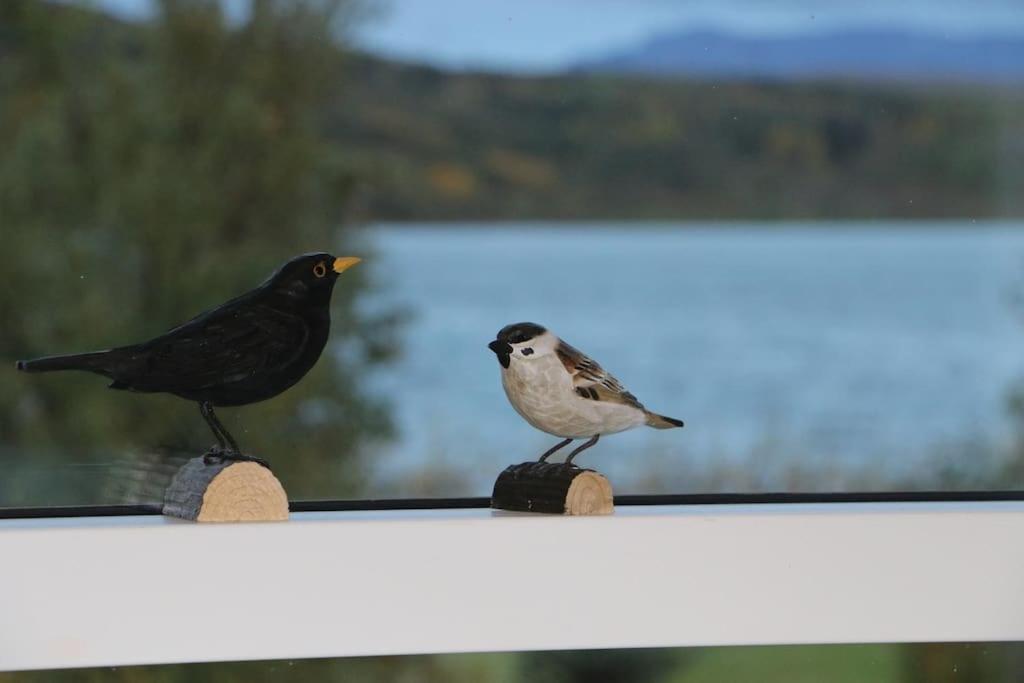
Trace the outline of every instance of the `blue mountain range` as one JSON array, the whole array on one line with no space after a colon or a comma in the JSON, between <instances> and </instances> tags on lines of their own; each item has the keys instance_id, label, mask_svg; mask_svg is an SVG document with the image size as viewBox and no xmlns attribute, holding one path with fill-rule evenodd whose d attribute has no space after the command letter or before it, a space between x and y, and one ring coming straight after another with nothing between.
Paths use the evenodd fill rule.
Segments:
<instances>
[{"instance_id":1,"label":"blue mountain range","mask_svg":"<svg viewBox=\"0 0 1024 683\"><path fill-rule=\"evenodd\" d=\"M713 30L683 31L656 36L644 43L580 63L575 71L625 73L664 76L739 78L761 77L787 80L829 78L872 80L943 82L1024 83L1024 36L950 36L892 29L855 29L816 34L763 37L742 36Z\"/></svg>"}]
</instances>

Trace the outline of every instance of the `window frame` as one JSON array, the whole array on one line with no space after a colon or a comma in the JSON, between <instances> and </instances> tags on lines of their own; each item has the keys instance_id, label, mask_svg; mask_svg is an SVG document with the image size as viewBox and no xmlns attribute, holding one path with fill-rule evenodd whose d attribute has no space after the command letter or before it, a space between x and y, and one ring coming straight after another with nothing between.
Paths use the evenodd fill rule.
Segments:
<instances>
[{"instance_id":1,"label":"window frame","mask_svg":"<svg viewBox=\"0 0 1024 683\"><path fill-rule=\"evenodd\" d=\"M468 652L770 644L1024 640L1024 492L854 494L756 494L618 497L614 516L568 517L489 510L484 499L297 502L287 523L196 524L147 513L145 507L0 510L0 671L171 663Z\"/></svg>"}]
</instances>

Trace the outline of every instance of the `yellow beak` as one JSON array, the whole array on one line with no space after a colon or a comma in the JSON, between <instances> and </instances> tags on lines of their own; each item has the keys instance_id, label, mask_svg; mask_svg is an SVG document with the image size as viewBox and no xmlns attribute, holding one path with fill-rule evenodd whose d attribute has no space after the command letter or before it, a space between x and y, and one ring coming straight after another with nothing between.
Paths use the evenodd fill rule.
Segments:
<instances>
[{"instance_id":1,"label":"yellow beak","mask_svg":"<svg viewBox=\"0 0 1024 683\"><path fill-rule=\"evenodd\" d=\"M340 274L349 268L359 263L362 259L355 257L337 257L333 263L333 271Z\"/></svg>"}]
</instances>

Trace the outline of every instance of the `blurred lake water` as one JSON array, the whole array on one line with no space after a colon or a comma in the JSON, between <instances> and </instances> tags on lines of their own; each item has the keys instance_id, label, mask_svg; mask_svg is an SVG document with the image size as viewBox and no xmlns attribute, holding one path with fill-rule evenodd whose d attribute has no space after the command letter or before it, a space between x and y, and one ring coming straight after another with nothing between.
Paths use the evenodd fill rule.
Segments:
<instances>
[{"instance_id":1,"label":"blurred lake water","mask_svg":"<svg viewBox=\"0 0 1024 683\"><path fill-rule=\"evenodd\" d=\"M648 474L715 461L768 457L913 474L936 453L962 443L999 443L1009 438L1012 423L1006 405L1012 383L1024 375L1024 313L1012 301L1024 277L1024 232L1018 222L957 223L607 224L511 223L403 225L375 225L369 230L379 305L399 304L411 311L402 358L374 379L376 389L392 400L401 434L377 458L380 479L399 482L438 465L459 470L470 477L447 493L485 494L501 466L536 456L557 440L528 427L507 404L500 385L498 364L485 346L503 324L527 320L541 323L600 362L651 409L686 420L686 429L669 431L642 429L606 438L580 461L614 475L619 490L636 489Z\"/></svg>"}]
</instances>

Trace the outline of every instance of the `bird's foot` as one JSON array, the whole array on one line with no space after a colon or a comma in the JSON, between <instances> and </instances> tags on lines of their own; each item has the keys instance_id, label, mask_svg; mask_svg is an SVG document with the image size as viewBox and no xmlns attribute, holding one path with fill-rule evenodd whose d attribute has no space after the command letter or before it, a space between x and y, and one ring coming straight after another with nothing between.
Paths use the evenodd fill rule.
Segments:
<instances>
[{"instance_id":1,"label":"bird's foot","mask_svg":"<svg viewBox=\"0 0 1024 683\"><path fill-rule=\"evenodd\" d=\"M208 465L218 462L230 461L237 462L253 462L271 470L269 463L265 460L236 451L223 449L219 446L213 446L204 456L204 463Z\"/></svg>"},{"instance_id":2,"label":"bird's foot","mask_svg":"<svg viewBox=\"0 0 1024 683\"><path fill-rule=\"evenodd\" d=\"M203 455L204 465L212 465L222 461L223 459L224 450L218 446L213 446Z\"/></svg>"},{"instance_id":3,"label":"bird's foot","mask_svg":"<svg viewBox=\"0 0 1024 683\"><path fill-rule=\"evenodd\" d=\"M226 455L227 459L242 462L253 462L269 470L271 469L268 461L257 457L244 454L237 452L230 452Z\"/></svg>"}]
</instances>

